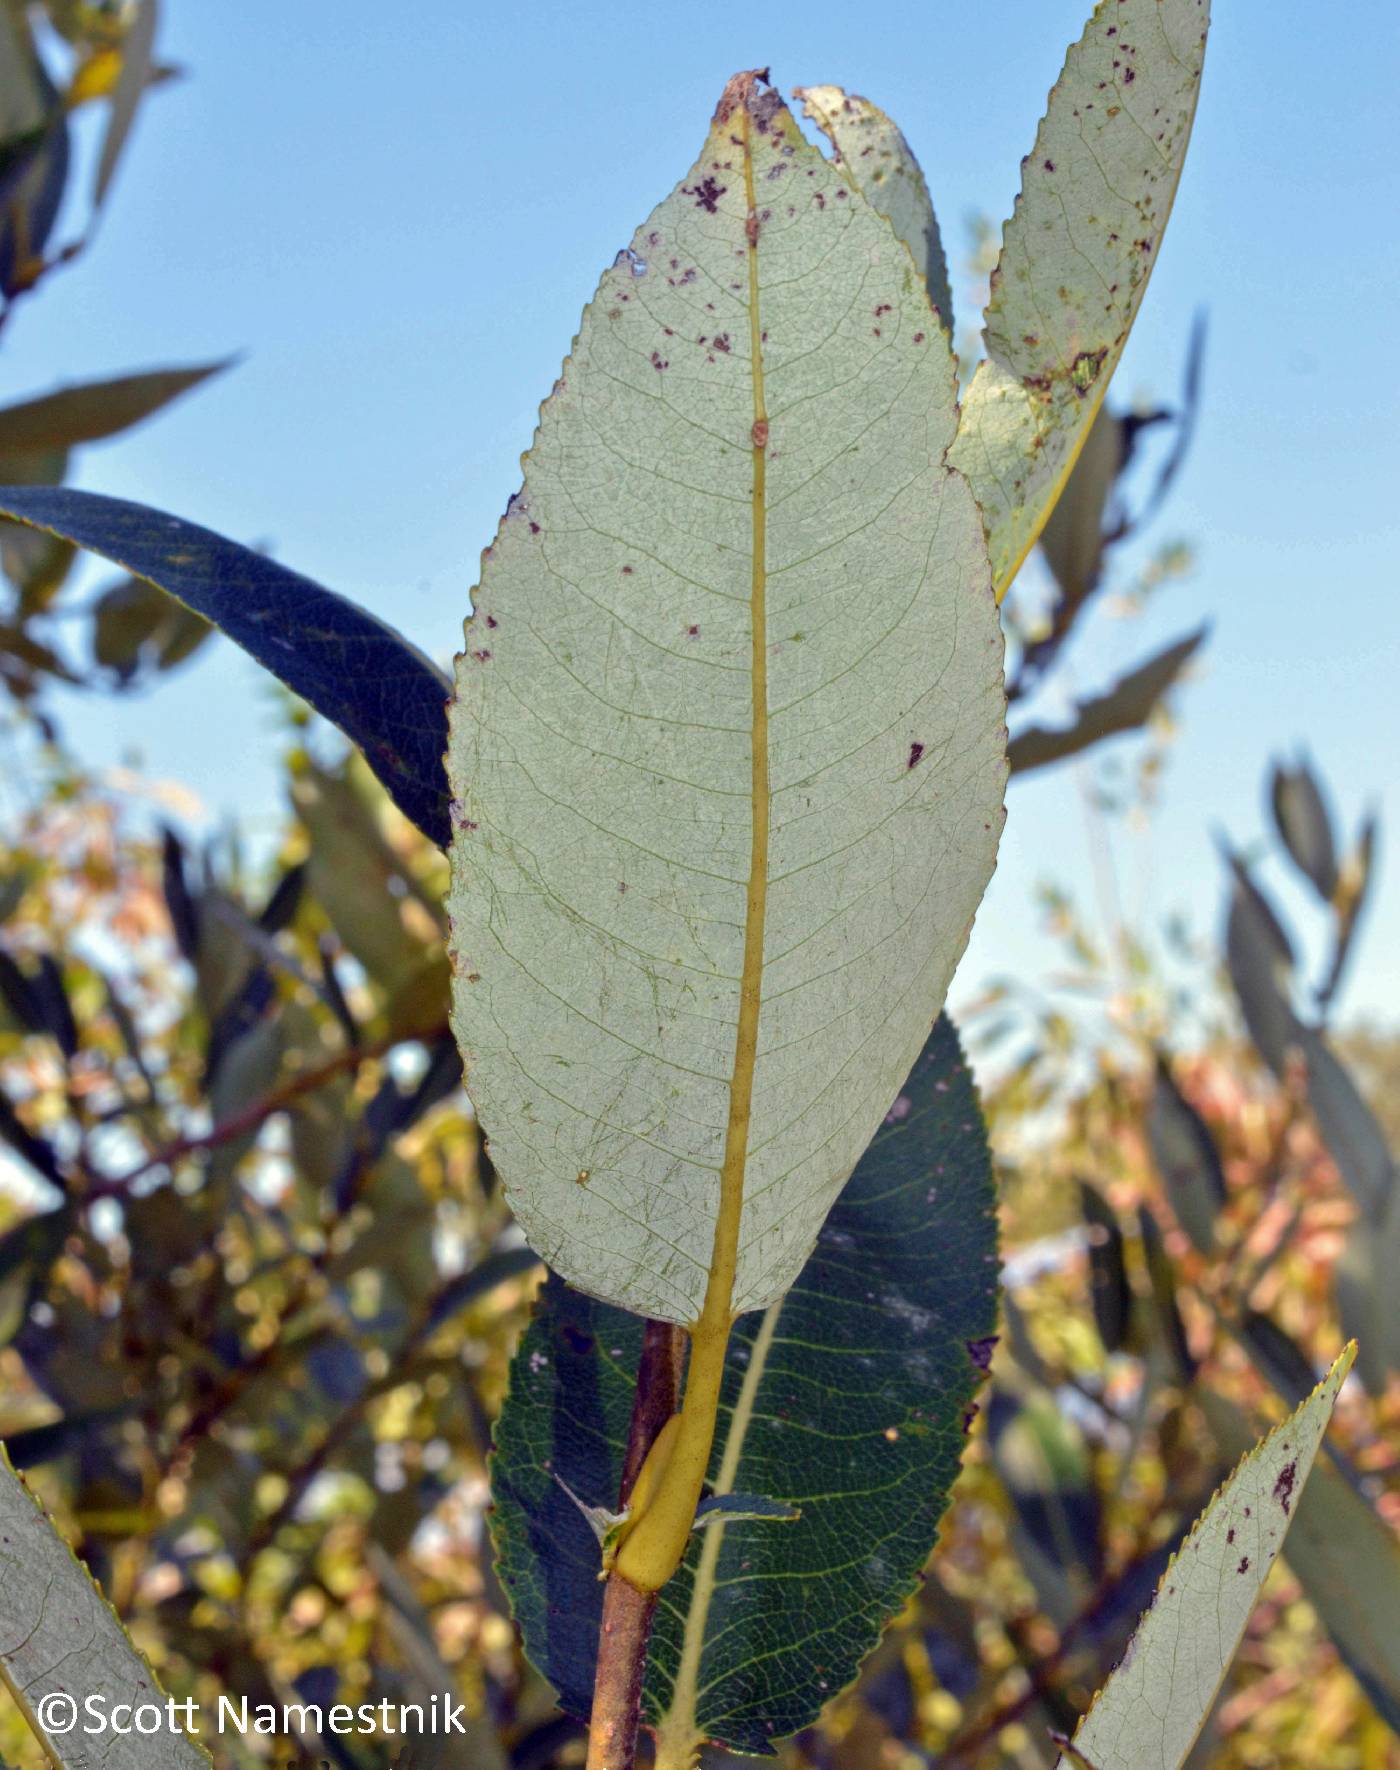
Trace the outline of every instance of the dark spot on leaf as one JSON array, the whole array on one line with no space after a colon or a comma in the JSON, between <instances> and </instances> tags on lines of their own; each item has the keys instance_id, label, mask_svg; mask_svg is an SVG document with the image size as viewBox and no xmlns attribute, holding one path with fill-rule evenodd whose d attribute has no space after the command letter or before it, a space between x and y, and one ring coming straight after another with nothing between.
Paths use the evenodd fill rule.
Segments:
<instances>
[{"instance_id":1,"label":"dark spot on leaf","mask_svg":"<svg viewBox=\"0 0 1400 1770\"><path fill-rule=\"evenodd\" d=\"M687 635L690 637L698 637L700 633L700 629L698 625L692 624L687 629Z\"/></svg>"},{"instance_id":2,"label":"dark spot on leaf","mask_svg":"<svg viewBox=\"0 0 1400 1770\"><path fill-rule=\"evenodd\" d=\"M731 349L731 342L728 333L716 334L711 342L713 348L727 354Z\"/></svg>"},{"instance_id":3,"label":"dark spot on leaf","mask_svg":"<svg viewBox=\"0 0 1400 1770\"><path fill-rule=\"evenodd\" d=\"M486 617L486 624L488 628L494 629L499 625L496 617L488 614Z\"/></svg>"},{"instance_id":4,"label":"dark spot on leaf","mask_svg":"<svg viewBox=\"0 0 1400 1770\"><path fill-rule=\"evenodd\" d=\"M492 654L489 649L484 648L473 651L471 655L479 661L483 662L487 661L491 658Z\"/></svg>"},{"instance_id":5,"label":"dark spot on leaf","mask_svg":"<svg viewBox=\"0 0 1400 1770\"><path fill-rule=\"evenodd\" d=\"M994 1349L1000 1337L995 1334L967 1342L966 1348L972 1361L979 1371L986 1373L990 1370Z\"/></svg>"},{"instance_id":6,"label":"dark spot on leaf","mask_svg":"<svg viewBox=\"0 0 1400 1770\"><path fill-rule=\"evenodd\" d=\"M925 340L925 334L922 332L918 332L914 334L913 342L916 344L922 344Z\"/></svg>"},{"instance_id":7,"label":"dark spot on leaf","mask_svg":"<svg viewBox=\"0 0 1400 1770\"><path fill-rule=\"evenodd\" d=\"M1285 1466L1280 1472L1273 1490L1273 1496L1280 1504L1285 1514L1289 1515L1297 1473L1296 1460Z\"/></svg>"},{"instance_id":8,"label":"dark spot on leaf","mask_svg":"<svg viewBox=\"0 0 1400 1770\"><path fill-rule=\"evenodd\" d=\"M1241 1558L1236 1572L1243 1574L1248 1571L1250 1564L1249 1557L1245 1556Z\"/></svg>"},{"instance_id":9,"label":"dark spot on leaf","mask_svg":"<svg viewBox=\"0 0 1400 1770\"><path fill-rule=\"evenodd\" d=\"M1043 163L1044 170L1048 172L1053 173L1056 169L1054 162L1047 158Z\"/></svg>"},{"instance_id":10,"label":"dark spot on leaf","mask_svg":"<svg viewBox=\"0 0 1400 1770\"><path fill-rule=\"evenodd\" d=\"M695 196L697 206L711 213L716 213L718 200L726 191L728 187L720 186L712 176L708 176L695 187L682 187L682 193Z\"/></svg>"},{"instance_id":11,"label":"dark spot on leaf","mask_svg":"<svg viewBox=\"0 0 1400 1770\"><path fill-rule=\"evenodd\" d=\"M925 747L923 743L914 740L910 746L907 763L907 769L912 770L921 760L925 752Z\"/></svg>"},{"instance_id":12,"label":"dark spot on leaf","mask_svg":"<svg viewBox=\"0 0 1400 1770\"><path fill-rule=\"evenodd\" d=\"M1107 355L1107 348L1102 348L1094 352L1086 351L1080 352L1072 364L1070 374L1071 383L1081 397L1088 392L1097 379Z\"/></svg>"}]
</instances>

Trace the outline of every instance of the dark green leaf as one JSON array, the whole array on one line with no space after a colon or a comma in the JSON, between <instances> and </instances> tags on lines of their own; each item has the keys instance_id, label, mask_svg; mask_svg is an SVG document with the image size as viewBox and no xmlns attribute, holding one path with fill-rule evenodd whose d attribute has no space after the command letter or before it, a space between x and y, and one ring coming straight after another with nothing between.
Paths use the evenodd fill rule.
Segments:
<instances>
[{"instance_id":1,"label":"dark green leaf","mask_svg":"<svg viewBox=\"0 0 1400 1770\"><path fill-rule=\"evenodd\" d=\"M13 1468L20 1471L51 1461L89 1440L104 1426L124 1417L134 1410L132 1406L91 1411L67 1416L47 1424L14 1432L5 1439L3 1447Z\"/></svg>"},{"instance_id":2,"label":"dark green leaf","mask_svg":"<svg viewBox=\"0 0 1400 1770\"><path fill-rule=\"evenodd\" d=\"M1081 1430L1046 1392L1032 1392L1026 1401L997 1389L989 1406L989 1435L994 1462L1014 1508L1020 1559L1048 1615L1060 1627L1067 1623L1098 1584L1104 1568L1103 1505L1094 1478L1088 1446Z\"/></svg>"},{"instance_id":3,"label":"dark green leaf","mask_svg":"<svg viewBox=\"0 0 1400 1770\"><path fill-rule=\"evenodd\" d=\"M1318 1378L1311 1361L1294 1340L1268 1316L1248 1308L1239 1323L1239 1336L1257 1369L1284 1399L1290 1408L1298 1406L1314 1387Z\"/></svg>"},{"instance_id":4,"label":"dark green leaf","mask_svg":"<svg viewBox=\"0 0 1400 1770\"><path fill-rule=\"evenodd\" d=\"M197 960L200 944L200 922L197 903L190 890L185 873L183 847L173 832L166 828L162 838L162 880L164 894L177 944L183 957L192 963Z\"/></svg>"},{"instance_id":5,"label":"dark green leaf","mask_svg":"<svg viewBox=\"0 0 1400 1770\"><path fill-rule=\"evenodd\" d=\"M53 1147L44 1139L31 1131L23 1124L7 1096L0 1093L0 1137L36 1172L52 1185L66 1192L69 1183Z\"/></svg>"},{"instance_id":6,"label":"dark green leaf","mask_svg":"<svg viewBox=\"0 0 1400 1770\"><path fill-rule=\"evenodd\" d=\"M9 148L0 189L0 291L7 297L28 285L56 216L68 168L69 144L65 111L37 53L24 8L12 4L0 8L0 138Z\"/></svg>"},{"instance_id":7,"label":"dark green leaf","mask_svg":"<svg viewBox=\"0 0 1400 1770\"><path fill-rule=\"evenodd\" d=\"M54 1038L65 1058L70 1059L76 1056L79 1044L78 1028L67 995L61 970L51 955L43 954L39 958L33 988L43 1019L44 1029Z\"/></svg>"},{"instance_id":8,"label":"dark green leaf","mask_svg":"<svg viewBox=\"0 0 1400 1770\"><path fill-rule=\"evenodd\" d=\"M285 929L294 921L304 894L308 863L302 862L288 869L283 873L258 919L258 926L266 933L274 935Z\"/></svg>"},{"instance_id":9,"label":"dark green leaf","mask_svg":"<svg viewBox=\"0 0 1400 1770\"><path fill-rule=\"evenodd\" d=\"M1215 1251L1215 1219L1227 1193L1216 1143L1202 1118L1180 1092L1164 1058L1158 1054L1155 1083L1146 1121L1149 1144L1172 1210L1196 1247L1207 1256Z\"/></svg>"},{"instance_id":10,"label":"dark green leaf","mask_svg":"<svg viewBox=\"0 0 1400 1770\"><path fill-rule=\"evenodd\" d=\"M1369 1219L1378 1223L1384 1214L1395 1180L1395 1163L1382 1128L1345 1067L1322 1033L1312 1028L1299 1028L1297 1038L1306 1066L1308 1100L1325 1143L1345 1184Z\"/></svg>"},{"instance_id":11,"label":"dark green leaf","mask_svg":"<svg viewBox=\"0 0 1400 1770\"><path fill-rule=\"evenodd\" d=\"M482 1259L478 1264L449 1281L434 1298L427 1320L426 1331L433 1332L498 1285L511 1278L520 1276L538 1267L540 1263L538 1256L527 1246L496 1251Z\"/></svg>"},{"instance_id":12,"label":"dark green leaf","mask_svg":"<svg viewBox=\"0 0 1400 1770\"><path fill-rule=\"evenodd\" d=\"M1325 902L1331 902L1337 890L1339 872L1331 821L1319 782L1305 762L1301 762L1293 769L1276 764L1271 778L1270 797L1275 824L1282 842L1297 867L1307 877Z\"/></svg>"},{"instance_id":13,"label":"dark green leaf","mask_svg":"<svg viewBox=\"0 0 1400 1770\"><path fill-rule=\"evenodd\" d=\"M1139 1206L1138 1223L1152 1295L1163 1334L1181 1380L1187 1383L1194 1378L1199 1364L1191 1351L1177 1302L1175 1276L1156 1218L1146 1206Z\"/></svg>"},{"instance_id":14,"label":"dark green leaf","mask_svg":"<svg viewBox=\"0 0 1400 1770\"><path fill-rule=\"evenodd\" d=\"M657 1612L645 1697L648 1721L685 1734L685 1680L680 1678L687 1627L705 1647L698 1663L697 1732L734 1749L758 1753L812 1719L847 1683L911 1591L932 1548L992 1348L996 1311L996 1232L990 1162L973 1088L950 1023L943 1018L829 1218L796 1287L765 1315L743 1317L734 1330L711 1477L729 1490L761 1493L799 1508L797 1524L735 1523L699 1535ZM554 1479L557 1471L585 1503L616 1505L644 1326L641 1319L573 1292L552 1275L517 1355L495 1445L493 1530L501 1569L528 1652L575 1714L588 1713L601 1601L598 1550L586 1523Z\"/></svg>"},{"instance_id":15,"label":"dark green leaf","mask_svg":"<svg viewBox=\"0 0 1400 1770\"><path fill-rule=\"evenodd\" d=\"M46 608L64 581L78 550L69 542L11 521L0 521L0 565L18 593L20 611L23 616ZM0 455L0 484L31 486L58 486L66 477L70 454L65 448L48 448Z\"/></svg>"},{"instance_id":16,"label":"dark green leaf","mask_svg":"<svg viewBox=\"0 0 1400 1770\"><path fill-rule=\"evenodd\" d=\"M413 646L367 611L255 552L184 521L116 499L71 490L0 489L0 513L64 537L153 582L206 617L355 742L399 808L441 848L450 840L449 799L442 762L447 740L447 679Z\"/></svg>"},{"instance_id":17,"label":"dark green leaf","mask_svg":"<svg viewBox=\"0 0 1400 1770\"><path fill-rule=\"evenodd\" d=\"M1268 901L1255 885L1247 868L1237 856L1226 854L1234 876L1225 940L1227 968L1250 1036L1263 1059L1276 1075L1282 1076L1291 1049L1295 1046L1302 1029L1289 999L1294 960L1290 939Z\"/></svg>"},{"instance_id":18,"label":"dark green leaf","mask_svg":"<svg viewBox=\"0 0 1400 1770\"><path fill-rule=\"evenodd\" d=\"M1052 728L1033 726L1011 738L1008 754L1012 773L1022 773L1057 762L1105 739L1142 728L1203 641L1208 630L1203 627L1142 664L1100 696L1077 703L1075 721L1067 727Z\"/></svg>"},{"instance_id":19,"label":"dark green leaf","mask_svg":"<svg viewBox=\"0 0 1400 1770\"><path fill-rule=\"evenodd\" d=\"M1087 1183L1080 1182L1081 1208L1089 1229L1089 1270L1092 1306L1099 1334L1106 1351L1112 1353L1124 1349L1131 1315L1132 1297L1124 1256L1124 1238L1114 1212L1099 1192Z\"/></svg>"},{"instance_id":20,"label":"dark green leaf","mask_svg":"<svg viewBox=\"0 0 1400 1770\"><path fill-rule=\"evenodd\" d=\"M40 1003L32 980L8 952L0 947L0 997L12 1018L23 1032L39 1035L47 1030L43 1009Z\"/></svg>"},{"instance_id":21,"label":"dark green leaf","mask_svg":"<svg viewBox=\"0 0 1400 1770\"><path fill-rule=\"evenodd\" d=\"M1099 410L1080 454L1040 536L1040 547L1062 594L1063 608L1058 621L1068 624L1095 588L1100 574L1104 543L1105 515L1112 490L1124 459L1123 421L1105 405Z\"/></svg>"},{"instance_id":22,"label":"dark green leaf","mask_svg":"<svg viewBox=\"0 0 1400 1770\"><path fill-rule=\"evenodd\" d=\"M233 358L176 369L149 371L68 387L0 409L0 453L9 454L64 448L105 438L131 428L204 381L230 367Z\"/></svg>"}]
</instances>

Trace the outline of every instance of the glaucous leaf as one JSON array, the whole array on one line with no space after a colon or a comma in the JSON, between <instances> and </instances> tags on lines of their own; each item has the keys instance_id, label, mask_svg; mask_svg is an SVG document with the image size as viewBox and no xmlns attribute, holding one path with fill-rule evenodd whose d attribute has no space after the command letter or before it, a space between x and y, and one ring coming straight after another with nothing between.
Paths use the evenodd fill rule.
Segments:
<instances>
[{"instance_id":1,"label":"glaucous leaf","mask_svg":"<svg viewBox=\"0 0 1400 1770\"><path fill-rule=\"evenodd\" d=\"M1068 56L1022 171L1022 190L1006 228L983 329L987 355L968 388L952 460L967 476L985 516L997 595L1003 594L1039 534L1091 429L1156 262L1187 148L1197 100L1209 17L1208 0L1121 0L1098 6Z\"/></svg>"},{"instance_id":2,"label":"glaucous leaf","mask_svg":"<svg viewBox=\"0 0 1400 1770\"><path fill-rule=\"evenodd\" d=\"M956 419L953 361L909 252L754 75L730 82L698 161L603 277L525 463L525 483L484 556L452 716L454 1023L497 1172L532 1245L579 1288L652 1317L689 1324L701 1313L722 1201L739 1231L733 1309L762 1309L795 1281L826 1214L927 1037L994 863L1005 776L1002 647L977 506L944 457Z\"/></svg>"},{"instance_id":3,"label":"glaucous leaf","mask_svg":"<svg viewBox=\"0 0 1400 1770\"><path fill-rule=\"evenodd\" d=\"M420 651L377 617L265 556L177 518L114 498L67 489L0 488L0 514L71 541L150 581L213 623L350 738L401 810L440 847L446 847L450 829L442 756L446 743L446 679Z\"/></svg>"},{"instance_id":4,"label":"glaucous leaf","mask_svg":"<svg viewBox=\"0 0 1400 1770\"><path fill-rule=\"evenodd\" d=\"M887 114L869 100L832 84L794 90L793 96L803 100L804 114L818 125L831 142L836 163L875 211L887 218L899 238L905 242L925 280L929 298L945 331L952 337L953 311L946 256L924 174L902 133Z\"/></svg>"},{"instance_id":5,"label":"glaucous leaf","mask_svg":"<svg viewBox=\"0 0 1400 1770\"><path fill-rule=\"evenodd\" d=\"M1257 1598L1292 1521L1354 1352L1348 1348L1305 1402L1246 1457L1212 1501L1172 1561L1122 1660L1074 1734L1073 1751L1057 1760L1062 1770L1084 1760L1100 1770L1180 1769L1194 1745L1227 1672Z\"/></svg>"},{"instance_id":6,"label":"glaucous leaf","mask_svg":"<svg viewBox=\"0 0 1400 1770\"><path fill-rule=\"evenodd\" d=\"M710 1479L713 1490L774 1498L801 1511L795 1522L728 1523L698 1535L656 1615L645 1693L647 1723L661 1731L663 1765L687 1764L701 1737L754 1753L808 1722L842 1689L910 1593L933 1546L995 1335L997 1259L994 1184L975 1094L951 1024L944 1017L840 1197L797 1284L765 1313L742 1318L732 1336ZM553 1276L517 1353L495 1440L492 1525L502 1576L529 1655L574 1714L589 1713L602 1600L598 1545L556 1474L586 1503L616 1506L645 1324L632 1314L588 1299Z\"/></svg>"}]
</instances>

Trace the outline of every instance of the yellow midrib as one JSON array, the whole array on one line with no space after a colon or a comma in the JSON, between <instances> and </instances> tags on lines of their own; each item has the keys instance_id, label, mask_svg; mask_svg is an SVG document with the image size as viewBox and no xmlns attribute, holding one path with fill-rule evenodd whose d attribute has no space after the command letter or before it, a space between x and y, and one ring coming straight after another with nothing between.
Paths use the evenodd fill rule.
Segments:
<instances>
[{"instance_id":1,"label":"yellow midrib","mask_svg":"<svg viewBox=\"0 0 1400 1770\"><path fill-rule=\"evenodd\" d=\"M699 1675L724 1526L709 1526L696 1569L686 1615L681 1655L668 1706L657 1728L655 1770L689 1770L702 1737L697 1717ZM731 1421L714 1490L717 1495L733 1492L758 1391L785 1299L779 1299L766 1310L753 1344Z\"/></svg>"},{"instance_id":2,"label":"yellow midrib","mask_svg":"<svg viewBox=\"0 0 1400 1770\"><path fill-rule=\"evenodd\" d=\"M738 104L744 172L752 393L751 740L751 845L740 990L723 1159L709 1273L701 1313L693 1326L681 1426L657 1479L657 1495L648 1509L639 1515L619 1551L615 1570L641 1589L656 1590L670 1578L683 1555L710 1460L733 1312L760 1016L769 855L770 811L766 594L766 455L768 422L765 393L758 257L759 230L753 169L751 87L744 90Z\"/></svg>"}]
</instances>

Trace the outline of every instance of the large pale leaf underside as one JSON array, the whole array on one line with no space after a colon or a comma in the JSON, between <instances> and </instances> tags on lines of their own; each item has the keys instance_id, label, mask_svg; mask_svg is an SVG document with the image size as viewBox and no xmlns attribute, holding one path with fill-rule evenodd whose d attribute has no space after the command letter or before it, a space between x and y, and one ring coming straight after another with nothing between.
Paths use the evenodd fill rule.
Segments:
<instances>
[{"instance_id":1,"label":"large pale leaf underside","mask_svg":"<svg viewBox=\"0 0 1400 1770\"><path fill-rule=\"evenodd\" d=\"M1074 1754L1057 1760L1057 1770L1088 1762L1097 1770L1180 1770L1199 1734L1230 1665L1260 1591L1282 1545L1354 1354L1348 1347L1298 1410L1248 1454L1202 1515L1168 1569L1123 1658L1074 1735Z\"/></svg>"},{"instance_id":2,"label":"large pale leaf underside","mask_svg":"<svg viewBox=\"0 0 1400 1770\"><path fill-rule=\"evenodd\" d=\"M1004 592L1040 532L1087 435L1123 348L1157 256L1186 153L1199 89L1210 0L1101 0L1078 43L1071 48L1023 170L1022 188L1004 236L985 319L986 357L969 386L951 459L966 473L984 513L997 594Z\"/></svg>"},{"instance_id":3,"label":"large pale leaf underside","mask_svg":"<svg viewBox=\"0 0 1400 1770\"><path fill-rule=\"evenodd\" d=\"M954 367L907 248L800 133L777 97L748 80L730 88L698 162L603 278L525 462L525 483L486 555L458 675L449 754L455 825L452 898L455 1020L473 1096L507 1192L535 1248L578 1287L647 1315L688 1323L699 1317L710 1265L733 1102L753 1090L738 1133L744 1190L733 1308L764 1307L795 1280L822 1221L929 1033L995 859L1005 774L1000 640L980 519L965 482L943 460L955 426ZM740 1020L759 1002L753 1061L745 1061Z\"/></svg>"}]
</instances>

